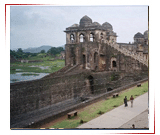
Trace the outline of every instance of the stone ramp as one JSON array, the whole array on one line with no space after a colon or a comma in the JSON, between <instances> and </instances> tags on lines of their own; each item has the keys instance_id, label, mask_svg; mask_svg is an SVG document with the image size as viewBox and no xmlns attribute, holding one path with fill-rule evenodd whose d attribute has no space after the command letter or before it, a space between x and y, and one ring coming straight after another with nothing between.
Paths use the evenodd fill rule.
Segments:
<instances>
[{"instance_id":1,"label":"stone ramp","mask_svg":"<svg viewBox=\"0 0 160 135\"><path fill-rule=\"evenodd\" d=\"M52 117L62 112L72 106L76 104L80 103L80 101L72 99L71 100L67 100L63 102L60 102L56 104L42 108L31 112L15 116L16 117L11 118L10 123L10 128L22 128L31 126L31 124L34 124L40 121L42 121L50 117Z\"/></svg>"},{"instance_id":2,"label":"stone ramp","mask_svg":"<svg viewBox=\"0 0 160 135\"><path fill-rule=\"evenodd\" d=\"M119 46L118 44L114 43L113 44L109 42L108 41L108 45L112 47L120 52L126 56L129 56L135 59L136 60L137 60L141 63L147 66L148 68L148 60L142 53L142 57L140 54L136 54L130 51L125 48Z\"/></svg>"},{"instance_id":3,"label":"stone ramp","mask_svg":"<svg viewBox=\"0 0 160 135\"><path fill-rule=\"evenodd\" d=\"M128 107L124 107L124 105L122 105L102 115L76 128L79 128L111 128L117 128L121 127L121 126L135 117L143 112L147 109L148 109L148 92L136 98L133 103L133 108L131 108L131 105L129 101L128 103Z\"/></svg>"}]
</instances>

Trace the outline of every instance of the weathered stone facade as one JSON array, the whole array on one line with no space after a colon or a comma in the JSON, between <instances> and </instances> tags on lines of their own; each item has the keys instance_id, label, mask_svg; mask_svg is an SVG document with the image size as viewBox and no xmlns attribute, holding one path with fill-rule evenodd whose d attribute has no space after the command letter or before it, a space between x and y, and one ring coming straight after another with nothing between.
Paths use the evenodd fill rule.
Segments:
<instances>
[{"instance_id":1,"label":"weathered stone facade","mask_svg":"<svg viewBox=\"0 0 160 135\"><path fill-rule=\"evenodd\" d=\"M106 22L101 25L99 23L95 22L92 23L92 21L88 16L84 16L80 21L79 25L75 24L70 27L66 28L65 33L66 31L66 47L65 45L66 53L66 65L72 65L70 66L79 65L80 69L88 69L94 71L111 71L115 70L116 71L127 70L126 64L124 63L125 59L124 57L121 57L121 53L116 50L117 49L113 49L109 46L119 46L119 48L125 48L132 52L136 53L148 59L148 46L146 43L148 43L148 38L144 38L143 34L137 33L134 37L135 44L124 44L126 45L116 43L116 40L117 36L113 29L112 25L107 22ZM137 65L138 61L131 60L134 65L135 66L131 66L133 70L141 70L141 68ZM146 36L147 35L147 31L146 30L145 35Z\"/></svg>"},{"instance_id":2,"label":"weathered stone facade","mask_svg":"<svg viewBox=\"0 0 160 135\"><path fill-rule=\"evenodd\" d=\"M119 44L121 48L125 48L131 52L135 53L133 54L138 54L148 60L148 47L149 49L148 44L149 46L148 37L148 30L147 30L143 33L145 34L141 34L139 31L136 35L135 33L133 40L134 38L134 42L132 43L117 43Z\"/></svg>"}]
</instances>

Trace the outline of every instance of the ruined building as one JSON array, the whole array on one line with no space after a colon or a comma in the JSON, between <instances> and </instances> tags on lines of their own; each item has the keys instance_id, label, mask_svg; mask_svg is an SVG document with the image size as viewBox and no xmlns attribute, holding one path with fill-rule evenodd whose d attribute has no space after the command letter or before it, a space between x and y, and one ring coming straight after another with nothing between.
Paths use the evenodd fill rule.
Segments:
<instances>
[{"instance_id":1,"label":"ruined building","mask_svg":"<svg viewBox=\"0 0 160 135\"><path fill-rule=\"evenodd\" d=\"M97 22L92 22L92 19L87 16L85 16L81 19L79 24L74 24L70 27L66 28L65 33L66 31L66 44L65 48L66 52L65 64L67 65L76 66L80 65L79 66L80 69L89 69L93 71L113 71L111 70L120 71L128 71L127 67L124 62L124 57L118 54L118 52L113 52L109 49L110 45L113 49L114 48L124 54L132 57L136 56L140 58L138 59L143 59L144 63L142 64L147 65L148 61L148 35L147 30L143 35L140 33L135 34L134 39L134 44L116 43L117 35L113 30L113 29L112 25L107 22L106 22L101 25ZM135 70L140 69L142 68L138 66L138 61L131 61L135 63L132 66L132 70Z\"/></svg>"},{"instance_id":2,"label":"ruined building","mask_svg":"<svg viewBox=\"0 0 160 135\"><path fill-rule=\"evenodd\" d=\"M54 118L64 115L68 112L77 108L82 107L90 103L92 103L96 100L103 97L110 96L112 93L120 91L135 85L139 82L143 82L143 81L148 79L148 34L147 30L144 34L139 33L135 34L134 39L134 43L116 43L117 34L113 30L112 25L106 22L101 25L97 22L92 22L92 19L87 16L85 16L81 19L79 24L75 24L65 30L66 35L65 56L65 67L56 72L52 73L48 75L43 78L31 81L17 82L10 85L10 106L11 124L11 128L27 127L33 123L36 123L45 119Z\"/></svg>"},{"instance_id":3,"label":"ruined building","mask_svg":"<svg viewBox=\"0 0 160 135\"><path fill-rule=\"evenodd\" d=\"M139 54L138 55L143 57L145 58L144 60L148 61L148 30L147 30L143 33L145 34L141 34L139 31L136 35L135 33L133 40L134 38L134 42L132 44L130 43L126 44L128 43L117 43L121 46L120 47L128 49L129 51L135 54Z\"/></svg>"}]
</instances>

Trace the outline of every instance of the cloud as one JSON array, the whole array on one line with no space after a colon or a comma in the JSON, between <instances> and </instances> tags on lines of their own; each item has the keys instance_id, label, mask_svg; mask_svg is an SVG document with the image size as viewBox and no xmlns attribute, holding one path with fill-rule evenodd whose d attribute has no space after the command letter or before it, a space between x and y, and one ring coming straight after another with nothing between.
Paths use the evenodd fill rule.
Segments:
<instances>
[{"instance_id":1,"label":"cloud","mask_svg":"<svg viewBox=\"0 0 160 135\"><path fill-rule=\"evenodd\" d=\"M11 43L11 48L20 48L37 47L42 45L46 45L59 46L64 45L66 41L66 37L64 31L68 27L75 23L79 23L80 19L85 15L88 15L92 20L101 23L108 22L112 25L114 30L119 36L117 40L119 42L128 42L133 40L133 35L139 32L143 32L147 29L148 21L147 19L148 15L147 10L147 6L140 6L136 7L124 6L119 7L117 6L78 6L11 6L10 11L10 21L11 31L10 35Z\"/></svg>"}]
</instances>

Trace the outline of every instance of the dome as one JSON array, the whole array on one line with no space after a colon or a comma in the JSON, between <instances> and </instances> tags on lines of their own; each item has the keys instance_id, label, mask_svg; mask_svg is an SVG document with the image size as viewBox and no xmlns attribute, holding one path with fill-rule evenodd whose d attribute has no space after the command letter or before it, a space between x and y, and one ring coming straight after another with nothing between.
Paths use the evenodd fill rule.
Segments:
<instances>
[{"instance_id":1,"label":"dome","mask_svg":"<svg viewBox=\"0 0 160 135\"><path fill-rule=\"evenodd\" d=\"M113 30L113 28L111 24L107 22L106 22L102 24L102 27L106 28L108 30Z\"/></svg>"},{"instance_id":2,"label":"dome","mask_svg":"<svg viewBox=\"0 0 160 135\"><path fill-rule=\"evenodd\" d=\"M97 22L93 22L93 26L102 26Z\"/></svg>"},{"instance_id":3,"label":"dome","mask_svg":"<svg viewBox=\"0 0 160 135\"><path fill-rule=\"evenodd\" d=\"M144 33L144 38L147 39L148 39L148 31L147 29Z\"/></svg>"},{"instance_id":4,"label":"dome","mask_svg":"<svg viewBox=\"0 0 160 135\"><path fill-rule=\"evenodd\" d=\"M78 27L80 25L76 24L74 24L70 27Z\"/></svg>"},{"instance_id":5,"label":"dome","mask_svg":"<svg viewBox=\"0 0 160 135\"><path fill-rule=\"evenodd\" d=\"M80 19L80 26L85 27L86 26L90 26L92 23L92 19L90 18L86 15Z\"/></svg>"},{"instance_id":6,"label":"dome","mask_svg":"<svg viewBox=\"0 0 160 135\"><path fill-rule=\"evenodd\" d=\"M144 37L139 31L138 33L134 35L134 38L143 38Z\"/></svg>"}]
</instances>

